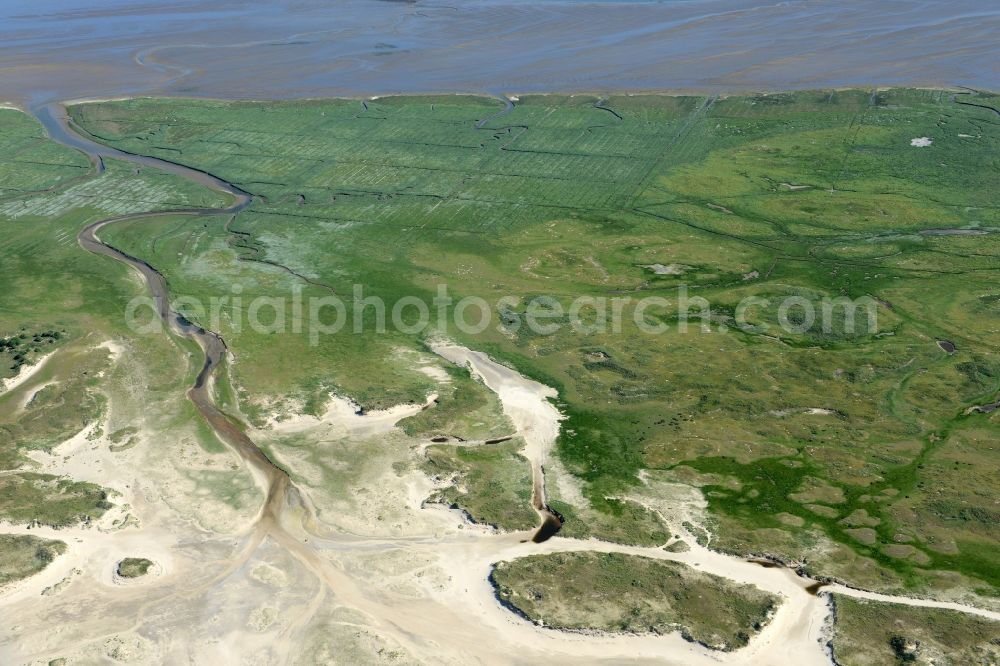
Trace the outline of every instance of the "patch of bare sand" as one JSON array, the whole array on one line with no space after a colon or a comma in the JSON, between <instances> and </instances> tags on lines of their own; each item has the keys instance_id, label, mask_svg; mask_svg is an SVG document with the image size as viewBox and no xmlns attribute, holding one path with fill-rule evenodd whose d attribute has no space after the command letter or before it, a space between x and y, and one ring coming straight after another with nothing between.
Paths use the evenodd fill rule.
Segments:
<instances>
[{"instance_id":1,"label":"patch of bare sand","mask_svg":"<svg viewBox=\"0 0 1000 666\"><path fill-rule=\"evenodd\" d=\"M32 455L42 470L98 482L112 489L115 507L91 525L60 529L2 525L0 532L59 539L67 544L67 551L37 575L6 588L0 596L0 615L17 619L12 627L0 632L0 663L45 663L59 657L82 662L166 663L176 661L195 663L235 663L267 654L266 664L282 660L298 650L297 643L281 633L317 593L318 583L302 573L280 548L260 543L249 528L261 500L253 501L249 512L233 511L228 525L197 519L200 511L223 514L215 498L188 494L186 511L177 513L163 497L184 473L166 470L163 436L129 450L127 455L110 453L103 439L93 437L94 428L88 428L47 454ZM116 575L118 562L127 557L143 557L155 562L149 575L127 581ZM271 622L266 608L284 609Z\"/></svg>"},{"instance_id":2,"label":"patch of bare sand","mask_svg":"<svg viewBox=\"0 0 1000 666\"><path fill-rule=\"evenodd\" d=\"M292 415L280 420L271 419L262 431L266 435L268 430L281 435L304 433L308 431L321 432L325 436L364 437L387 433L394 428L400 420L415 415L433 403L438 395L432 393L424 404L409 404L399 405L383 410L363 412L358 404L351 399L335 395L331 395L325 411L321 416L302 414Z\"/></svg>"},{"instance_id":3,"label":"patch of bare sand","mask_svg":"<svg viewBox=\"0 0 1000 666\"><path fill-rule=\"evenodd\" d=\"M435 365L424 365L417 368L420 372L440 383L449 383L451 380L449 376L445 370L439 366Z\"/></svg>"},{"instance_id":4,"label":"patch of bare sand","mask_svg":"<svg viewBox=\"0 0 1000 666\"><path fill-rule=\"evenodd\" d=\"M0 395L11 392L26 383L30 381L43 369L45 365L59 350L55 350L38 358L32 366L22 366L19 372L16 376L10 378L0 379Z\"/></svg>"},{"instance_id":5,"label":"patch of bare sand","mask_svg":"<svg viewBox=\"0 0 1000 666\"><path fill-rule=\"evenodd\" d=\"M442 341L431 342L431 350L460 367L466 367L498 396L504 412L514 425L517 432L524 440L526 445L522 453L531 462L537 503L545 504L543 469L549 459L550 451L558 436L561 421L565 418L550 401L559 395L554 389L524 377L517 372L490 359L488 355L465 348L459 345Z\"/></svg>"},{"instance_id":6,"label":"patch of bare sand","mask_svg":"<svg viewBox=\"0 0 1000 666\"><path fill-rule=\"evenodd\" d=\"M408 437L397 425L400 420L417 413L435 401L437 395L431 395L424 404L398 406L382 411L359 414L353 401L334 396L322 417L297 415L254 432L254 440L265 445L281 466L292 471L292 476L320 518L316 528L326 535L332 530L369 537L438 536L466 527L464 517L455 512L426 510L424 502L437 486L420 468L422 447L426 442ZM308 446L288 445L288 437L308 442Z\"/></svg>"},{"instance_id":7,"label":"patch of bare sand","mask_svg":"<svg viewBox=\"0 0 1000 666\"><path fill-rule=\"evenodd\" d=\"M96 346L95 349L105 349L109 352L112 361L117 361L122 357L126 350L125 346L119 341L109 339Z\"/></svg>"}]
</instances>

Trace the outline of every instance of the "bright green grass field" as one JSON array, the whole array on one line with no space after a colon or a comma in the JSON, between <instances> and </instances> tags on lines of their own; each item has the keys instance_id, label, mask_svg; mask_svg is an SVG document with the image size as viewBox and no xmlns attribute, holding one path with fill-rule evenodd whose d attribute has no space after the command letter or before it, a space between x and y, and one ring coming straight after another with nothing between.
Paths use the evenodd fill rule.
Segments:
<instances>
[{"instance_id":1,"label":"bright green grass field","mask_svg":"<svg viewBox=\"0 0 1000 666\"><path fill-rule=\"evenodd\" d=\"M1000 114L991 96L922 90L812 92L734 97L611 96L600 109L588 96L526 96L505 116L498 100L457 96L270 103L143 99L72 107L73 118L102 142L211 171L256 195L254 204L231 221L146 221L109 228L103 237L163 270L175 294L200 298L234 296L341 295L350 304L355 283L391 302L407 294L429 300L443 283L453 296L521 297L504 315L508 322L524 321L527 299L546 293L566 304L578 296L663 297L671 304L646 314L670 329L652 336L628 322L618 334L563 329L555 336L489 328L477 335L449 334L558 389L565 420L556 451L597 512L632 516L610 501L644 491L640 478L698 484L705 493L715 546L742 553L767 553L868 588L917 590L968 589L994 598L1000 591L997 416L966 411L994 399L1000 387L1000 190L997 186ZM426 333L336 334L310 344L308 332L263 333L241 328L231 300L219 323L238 360L233 369L236 396L250 420L261 421L278 398L293 395L309 402L335 387L370 408L424 397L434 386L428 377L400 364L394 350L421 346ZM807 325L783 332L775 306L751 308L746 330L731 327L738 303L748 295L779 302L790 295L815 305L824 297L877 298L877 326L850 330ZM675 316L680 284L712 303L711 332L681 331ZM937 347L939 338L957 345L952 356ZM923 136L933 140L926 148L910 144Z\"/></svg>"}]
</instances>

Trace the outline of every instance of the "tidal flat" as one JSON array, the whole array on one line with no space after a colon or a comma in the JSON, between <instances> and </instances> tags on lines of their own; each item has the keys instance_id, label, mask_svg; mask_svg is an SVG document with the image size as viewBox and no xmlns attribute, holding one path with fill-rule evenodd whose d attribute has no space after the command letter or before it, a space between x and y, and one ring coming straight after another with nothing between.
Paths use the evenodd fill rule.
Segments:
<instances>
[{"instance_id":1,"label":"tidal flat","mask_svg":"<svg viewBox=\"0 0 1000 666\"><path fill-rule=\"evenodd\" d=\"M966 0L944 3L913 0L874 3L854 0L833 3L720 0L633 2L519 1L475 0L471 2L352 0L336 3L282 0L249 4L198 1L182 3L65 0L57 10L31 10L12 2L0 8L0 97L30 105L44 102L143 95L260 99L468 92L480 93L609 92L672 90L721 93L859 86L964 86L1000 90L998 32L1000 12L995 4Z\"/></svg>"}]
</instances>

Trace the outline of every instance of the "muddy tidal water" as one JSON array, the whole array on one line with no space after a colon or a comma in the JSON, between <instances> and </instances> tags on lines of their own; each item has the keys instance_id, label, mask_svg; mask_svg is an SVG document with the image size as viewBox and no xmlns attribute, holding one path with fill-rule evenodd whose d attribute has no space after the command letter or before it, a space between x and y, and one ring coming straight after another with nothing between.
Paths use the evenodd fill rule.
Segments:
<instances>
[{"instance_id":1,"label":"muddy tidal water","mask_svg":"<svg viewBox=\"0 0 1000 666\"><path fill-rule=\"evenodd\" d=\"M37 4L16 0L0 3L0 100L31 105L57 100L143 94L243 98L282 98L426 92L491 92L688 90L714 92L873 85L967 86L1000 90L1000 3L977 0L785 0L664 0L656 2L577 2L562 0L416 0L412 2L379 0L267 0L251 3L230 1L56 0Z\"/></svg>"}]
</instances>

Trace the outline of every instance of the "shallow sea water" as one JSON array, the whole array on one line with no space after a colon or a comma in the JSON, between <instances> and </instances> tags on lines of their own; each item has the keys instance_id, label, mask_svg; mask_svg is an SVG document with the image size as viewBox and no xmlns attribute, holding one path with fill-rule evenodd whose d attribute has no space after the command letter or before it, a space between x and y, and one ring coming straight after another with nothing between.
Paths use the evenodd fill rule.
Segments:
<instances>
[{"instance_id":1,"label":"shallow sea water","mask_svg":"<svg viewBox=\"0 0 1000 666\"><path fill-rule=\"evenodd\" d=\"M46 3L0 3L0 99L30 104L56 100L144 94L248 98L278 98L427 92L489 92L689 90L723 92L876 85L965 86L1000 90L1000 3L965 0L820 1L672 0L657 2L590 2L502 0L417 0L413 2L377 0L268 0L261 2L64 0Z\"/></svg>"}]
</instances>

